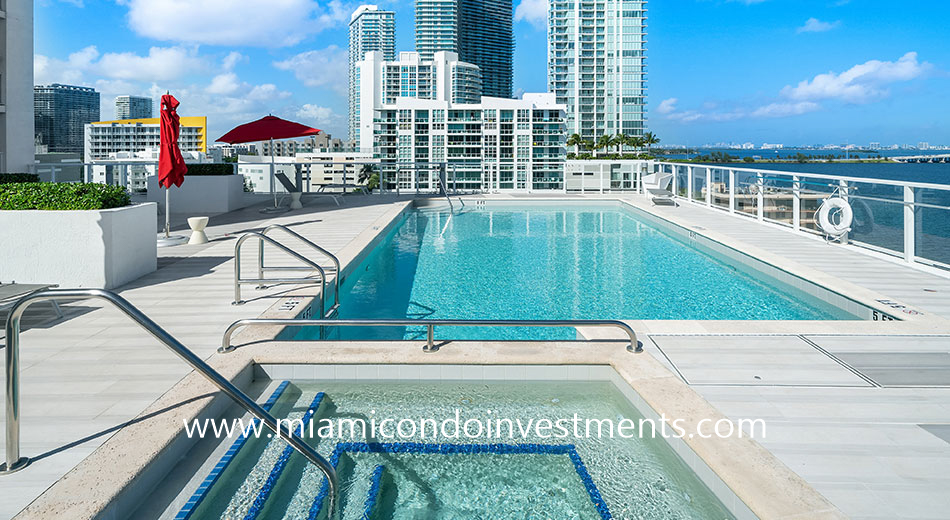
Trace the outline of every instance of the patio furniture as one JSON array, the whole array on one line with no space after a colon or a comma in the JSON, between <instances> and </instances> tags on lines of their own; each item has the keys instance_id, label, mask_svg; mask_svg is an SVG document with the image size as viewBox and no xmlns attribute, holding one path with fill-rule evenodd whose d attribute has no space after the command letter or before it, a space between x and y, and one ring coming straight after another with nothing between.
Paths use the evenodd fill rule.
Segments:
<instances>
[{"instance_id":1,"label":"patio furniture","mask_svg":"<svg viewBox=\"0 0 950 520\"><path fill-rule=\"evenodd\" d=\"M674 199L674 194L667 189L673 178L673 173L656 173L644 177L642 181L645 189L649 193L653 205L669 205L676 206L677 204Z\"/></svg>"},{"instance_id":2,"label":"patio furniture","mask_svg":"<svg viewBox=\"0 0 950 520\"><path fill-rule=\"evenodd\" d=\"M23 297L42 290L58 287L58 284L20 284L13 282L5 283L0 281L0 308L12 306ZM59 304L54 300L50 300L51 305L56 314L57 319L62 318L63 314Z\"/></svg>"},{"instance_id":3,"label":"patio furniture","mask_svg":"<svg viewBox=\"0 0 950 520\"><path fill-rule=\"evenodd\" d=\"M201 217L191 217L187 219L187 222L192 231L188 244L204 244L209 242L207 235L204 231L209 221L209 217L205 216Z\"/></svg>"}]
</instances>

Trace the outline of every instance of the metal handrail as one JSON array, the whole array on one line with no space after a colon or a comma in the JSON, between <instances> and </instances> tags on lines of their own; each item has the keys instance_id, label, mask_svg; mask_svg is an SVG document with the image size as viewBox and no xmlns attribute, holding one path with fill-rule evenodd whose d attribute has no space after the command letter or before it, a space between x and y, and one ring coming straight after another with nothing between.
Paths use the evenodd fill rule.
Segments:
<instances>
[{"instance_id":1,"label":"metal handrail","mask_svg":"<svg viewBox=\"0 0 950 520\"><path fill-rule=\"evenodd\" d=\"M273 282L280 283L319 283L322 288L317 298L320 304L321 315L324 315L324 296L326 288L326 273L323 267L270 237L258 232L248 232L241 236L235 244L234 287L234 300L231 305L239 305L245 303L241 298L240 284ZM267 242L311 267L319 273L319 279L303 277L291 278L273 278L265 279L259 269L259 278L253 279L247 279L241 278L241 258L240 251L244 242L255 237L259 239L259 246L262 250L265 242Z\"/></svg>"},{"instance_id":2,"label":"metal handrail","mask_svg":"<svg viewBox=\"0 0 950 520\"><path fill-rule=\"evenodd\" d=\"M95 298L104 300L112 304L176 354L184 361L247 411L261 421L279 438L286 440L291 446L319 468L329 481L329 510L332 516L336 502L338 482L335 470L332 465L305 442L288 425L286 432L281 430L280 423L268 412L137 308L119 295L103 289L50 289L33 293L18 300L10 310L6 323L6 351L5 356L6 390L6 463L0 467L0 474L11 473L25 468L31 460L27 457L20 457L19 436L20 432L19 371L20 320L28 305L40 301Z\"/></svg>"},{"instance_id":3,"label":"metal handrail","mask_svg":"<svg viewBox=\"0 0 950 520\"><path fill-rule=\"evenodd\" d=\"M450 207L450 213L454 213L454 207L448 192L447 185L443 175L446 171L444 169L440 169L438 173L439 183L443 191L443 193Z\"/></svg>"},{"instance_id":4,"label":"metal handrail","mask_svg":"<svg viewBox=\"0 0 950 520\"><path fill-rule=\"evenodd\" d=\"M626 348L629 352L641 353L643 349L637 338L635 331L625 322L618 320L476 320L454 319L345 319L341 320L315 319L278 319L257 318L234 321L225 331L219 353L231 352L237 348L231 345L231 339L236 330L243 327L268 325L299 326L413 326L423 325L427 327L427 341L423 351L432 352L439 350L434 341L434 326L443 326L536 327L610 327L622 329L628 336L629 342Z\"/></svg>"},{"instance_id":5,"label":"metal handrail","mask_svg":"<svg viewBox=\"0 0 950 520\"><path fill-rule=\"evenodd\" d=\"M261 235L267 235L268 232L276 229L281 230L290 235L321 254L327 257L333 262L335 270L334 283L334 303L329 311L326 312L325 316L331 315L340 306L340 298L339 294L342 275L341 263L335 255L326 249L320 246L298 233L281 224L271 224L261 231ZM258 270L260 279L264 277L264 247L259 248ZM292 270L309 269L306 267L266 267L266 269L275 270Z\"/></svg>"}]
</instances>

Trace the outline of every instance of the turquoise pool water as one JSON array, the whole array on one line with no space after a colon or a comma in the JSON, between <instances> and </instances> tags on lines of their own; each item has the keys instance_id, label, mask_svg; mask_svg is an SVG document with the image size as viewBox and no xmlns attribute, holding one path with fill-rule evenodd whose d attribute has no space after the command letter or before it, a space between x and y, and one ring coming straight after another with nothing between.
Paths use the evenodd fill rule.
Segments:
<instances>
[{"instance_id":1,"label":"turquoise pool water","mask_svg":"<svg viewBox=\"0 0 950 520\"><path fill-rule=\"evenodd\" d=\"M563 319L742 320L821 320L858 319L849 313L774 280L754 277L738 267L694 248L646 223L631 211L614 204L597 206L469 207L451 217L448 209L415 209L386 237L345 281L341 289L340 318ZM455 339L476 338L520 339L531 338L574 339L573 329L533 329L519 330L456 328L442 327L442 336ZM329 337L348 339L423 338L423 328L366 330L348 329L329 331ZM319 331L313 328L296 331L297 339L313 338Z\"/></svg>"},{"instance_id":2,"label":"turquoise pool water","mask_svg":"<svg viewBox=\"0 0 950 520\"><path fill-rule=\"evenodd\" d=\"M306 439L323 455L335 463L340 478L342 519L485 519L516 518L680 520L734 518L662 439L605 437L555 439L539 437L535 431L513 438L454 438L450 428L445 436L439 432L394 439L352 438L348 434ZM286 386L273 409L278 417L301 418L318 402L313 416L319 425L322 420L386 418L442 421L460 414L461 420L495 418L528 421L570 419L576 414L583 419L638 420L642 417L610 382L315 382L295 381ZM250 437L195 508L181 518L307 519L326 516L321 498L322 474L295 452L281 463L284 441ZM359 451L358 447L375 441L384 447L406 448Z\"/></svg>"}]
</instances>

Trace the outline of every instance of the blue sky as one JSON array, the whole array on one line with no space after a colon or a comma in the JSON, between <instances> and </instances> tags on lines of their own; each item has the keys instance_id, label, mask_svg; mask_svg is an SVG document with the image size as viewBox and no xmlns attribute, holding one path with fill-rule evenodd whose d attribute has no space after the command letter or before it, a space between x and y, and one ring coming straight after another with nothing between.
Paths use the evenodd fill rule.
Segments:
<instances>
[{"instance_id":1,"label":"blue sky","mask_svg":"<svg viewBox=\"0 0 950 520\"><path fill-rule=\"evenodd\" d=\"M950 143L950 43L945 22L950 16L947 2L855 0L657 0L649 4L649 127L667 143L698 145L711 142L856 143ZM235 125L271 113L316 126L340 137L345 136L347 22L358 2L333 0L35 0L35 82L58 82L95 86L103 95L102 119L113 117L113 99L117 94L159 95L168 89L180 99L182 115L208 115L211 137L219 136ZM546 90L545 0L515 0L515 88L527 92ZM378 4L397 13L397 50L413 50L413 2L385 0Z\"/></svg>"}]
</instances>

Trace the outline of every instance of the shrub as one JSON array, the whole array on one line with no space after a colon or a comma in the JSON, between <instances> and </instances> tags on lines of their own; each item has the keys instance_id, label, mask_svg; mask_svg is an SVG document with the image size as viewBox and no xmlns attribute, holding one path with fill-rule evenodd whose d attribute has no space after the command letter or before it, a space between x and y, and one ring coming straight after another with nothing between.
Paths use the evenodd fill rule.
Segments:
<instances>
[{"instance_id":1,"label":"shrub","mask_svg":"<svg viewBox=\"0 0 950 520\"><path fill-rule=\"evenodd\" d=\"M201 164L188 164L186 175L230 175L234 174L234 169L232 164L214 163L205 163Z\"/></svg>"},{"instance_id":2,"label":"shrub","mask_svg":"<svg viewBox=\"0 0 950 520\"><path fill-rule=\"evenodd\" d=\"M50 183L20 183L0 185L0 210L92 210L116 208L131 205L130 195L124 187L100 184Z\"/></svg>"},{"instance_id":3,"label":"shrub","mask_svg":"<svg viewBox=\"0 0 950 520\"><path fill-rule=\"evenodd\" d=\"M25 173L0 173L0 184L30 183L40 182L39 176L37 174Z\"/></svg>"}]
</instances>

